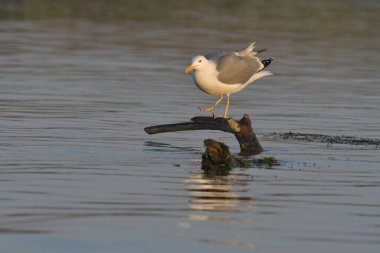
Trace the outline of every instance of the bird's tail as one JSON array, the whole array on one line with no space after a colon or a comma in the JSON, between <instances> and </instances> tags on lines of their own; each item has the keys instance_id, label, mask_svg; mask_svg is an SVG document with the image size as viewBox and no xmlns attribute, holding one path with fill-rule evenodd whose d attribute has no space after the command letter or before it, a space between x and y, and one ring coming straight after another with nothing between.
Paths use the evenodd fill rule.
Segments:
<instances>
[{"instance_id":1,"label":"bird's tail","mask_svg":"<svg viewBox=\"0 0 380 253\"><path fill-rule=\"evenodd\" d=\"M259 72L253 75L246 84L241 86L239 90L239 91L243 89L253 82L261 78L266 76L273 75L273 73L269 71L259 71Z\"/></svg>"}]
</instances>

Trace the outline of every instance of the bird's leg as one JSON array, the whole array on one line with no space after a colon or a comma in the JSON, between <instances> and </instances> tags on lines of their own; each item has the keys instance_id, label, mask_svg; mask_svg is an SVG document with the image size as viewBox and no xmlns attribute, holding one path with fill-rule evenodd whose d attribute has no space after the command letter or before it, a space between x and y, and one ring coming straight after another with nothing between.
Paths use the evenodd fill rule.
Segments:
<instances>
[{"instance_id":1,"label":"bird's leg","mask_svg":"<svg viewBox=\"0 0 380 253\"><path fill-rule=\"evenodd\" d=\"M226 106L225 109L224 118L227 118L229 103L230 105L230 94L225 95L227 96Z\"/></svg>"},{"instance_id":2,"label":"bird's leg","mask_svg":"<svg viewBox=\"0 0 380 253\"><path fill-rule=\"evenodd\" d=\"M229 105L230 103L230 94L226 94L227 98L225 109L225 111L224 115L214 115L214 118L223 118L227 119Z\"/></svg>"},{"instance_id":3,"label":"bird's leg","mask_svg":"<svg viewBox=\"0 0 380 253\"><path fill-rule=\"evenodd\" d=\"M223 97L223 95L219 95L219 97L217 101L209 108L200 108L200 111L205 112L209 112L213 113L215 107L222 101Z\"/></svg>"}]
</instances>

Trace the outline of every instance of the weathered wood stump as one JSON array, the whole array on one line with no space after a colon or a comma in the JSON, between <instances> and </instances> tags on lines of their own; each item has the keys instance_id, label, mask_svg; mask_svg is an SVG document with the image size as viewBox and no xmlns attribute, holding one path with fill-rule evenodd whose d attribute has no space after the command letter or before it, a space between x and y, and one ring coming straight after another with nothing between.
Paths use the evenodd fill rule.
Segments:
<instances>
[{"instance_id":1,"label":"weathered wood stump","mask_svg":"<svg viewBox=\"0 0 380 253\"><path fill-rule=\"evenodd\" d=\"M225 144L221 142L215 141L211 139L204 140L205 151L202 156L202 165L201 169L203 170L205 176L211 177L216 176L228 176L231 170L235 167L248 167L249 163L245 160L235 155L230 153L229 147Z\"/></svg>"},{"instance_id":2,"label":"weathered wood stump","mask_svg":"<svg viewBox=\"0 0 380 253\"><path fill-rule=\"evenodd\" d=\"M243 118L238 121L231 118L226 119L224 118L218 118L201 116L197 116L191 119L191 122L186 122L173 124L169 124L159 125L147 127L144 129L146 133L151 134L155 134L167 132L181 131L198 130L217 130L226 132L233 133L240 144L241 154L246 155L255 155L261 153L263 150L252 128L251 121L249 115L244 114Z\"/></svg>"}]
</instances>

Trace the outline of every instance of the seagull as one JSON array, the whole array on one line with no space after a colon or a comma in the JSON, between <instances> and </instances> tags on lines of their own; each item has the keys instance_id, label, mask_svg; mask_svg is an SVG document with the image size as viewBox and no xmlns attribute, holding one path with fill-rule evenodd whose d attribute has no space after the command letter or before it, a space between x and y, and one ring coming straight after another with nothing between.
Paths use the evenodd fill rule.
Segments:
<instances>
[{"instance_id":1,"label":"seagull","mask_svg":"<svg viewBox=\"0 0 380 253\"><path fill-rule=\"evenodd\" d=\"M197 87L204 92L210 95L218 95L219 97L217 101L209 108L200 108L200 111L213 113L215 108L223 99L225 94L227 98L224 115L219 115L215 117L227 118L230 101L230 95L241 91L251 83L265 76L272 75L271 71L263 71L273 60L273 58L262 60L256 55L265 50L255 50L255 41L246 48L240 51L222 51L208 54L205 56L199 55L192 58L192 63L186 68L185 73L192 73L194 82Z\"/></svg>"}]
</instances>

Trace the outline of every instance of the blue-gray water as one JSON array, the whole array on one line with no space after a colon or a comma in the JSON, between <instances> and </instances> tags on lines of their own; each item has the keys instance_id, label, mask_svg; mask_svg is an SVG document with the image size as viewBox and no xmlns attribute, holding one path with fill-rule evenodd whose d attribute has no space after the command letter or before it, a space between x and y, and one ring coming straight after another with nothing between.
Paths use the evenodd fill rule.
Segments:
<instances>
[{"instance_id":1,"label":"blue-gray water","mask_svg":"<svg viewBox=\"0 0 380 253\"><path fill-rule=\"evenodd\" d=\"M380 160L378 147L291 141L269 138L271 132L295 132L380 138L380 33L378 28L380 5L375 1L319 1L305 3L301 1L234 1L179 3L172 1L153 2L89 1L79 3L59 1L57 7L50 1L40 0L26 3L9 1L0 6L0 253L79 252L258 252L262 253L325 252L378 252L380 245ZM204 139L211 138L227 143L233 152L240 151L233 135L211 131L172 133L149 136L142 129L147 126L185 121L195 115L201 115L197 108L211 105L215 99L198 90L183 72L193 56L215 50L243 48L255 39L259 48L269 48L262 56L276 59L269 68L276 75L264 78L231 98L230 115L238 119L245 113L251 115L255 130L265 150L263 156L275 156L281 163L272 169L257 168L235 169L226 177L205 177L200 168Z\"/></svg>"}]
</instances>

